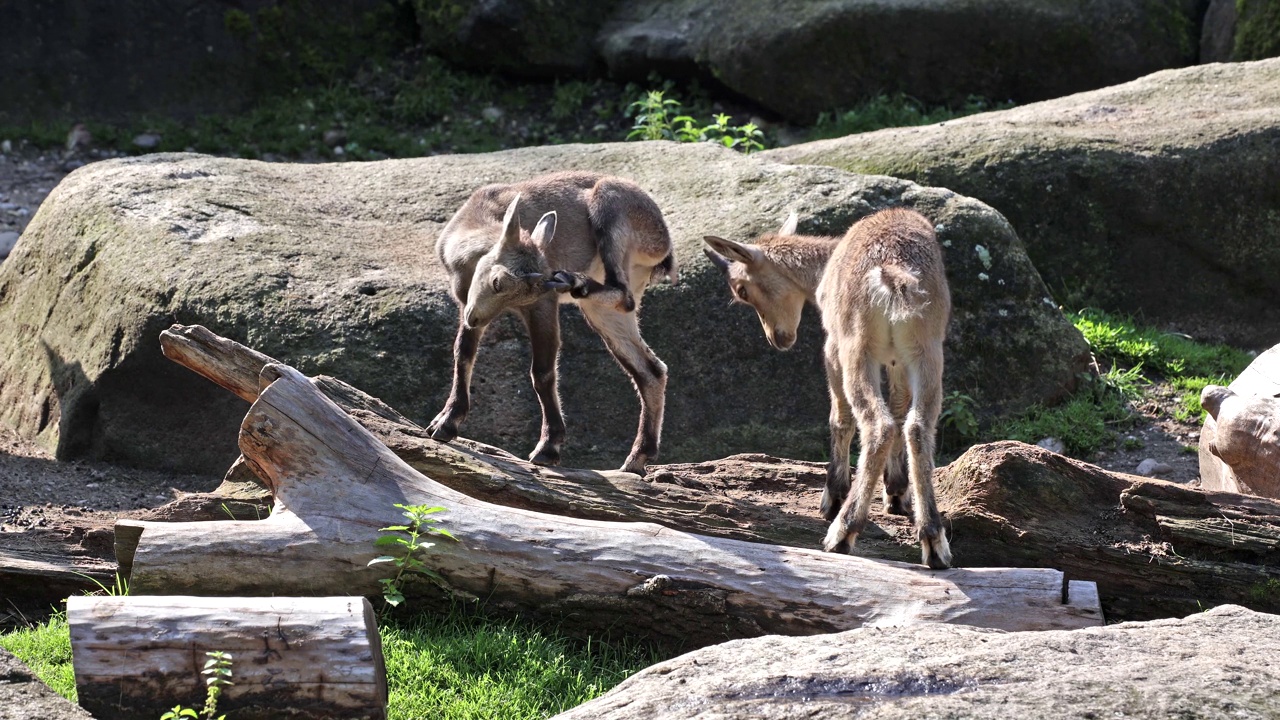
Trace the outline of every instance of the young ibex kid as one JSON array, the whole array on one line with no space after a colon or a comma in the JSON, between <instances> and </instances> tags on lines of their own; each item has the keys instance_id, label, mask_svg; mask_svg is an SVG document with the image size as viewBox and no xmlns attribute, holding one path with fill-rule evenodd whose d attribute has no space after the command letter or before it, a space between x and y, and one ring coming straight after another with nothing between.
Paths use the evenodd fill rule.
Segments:
<instances>
[{"instance_id":1,"label":"young ibex kid","mask_svg":"<svg viewBox=\"0 0 1280 720\"><path fill-rule=\"evenodd\" d=\"M748 246L708 235L706 254L725 274L736 301L751 305L757 312L771 346L785 351L794 344L803 306L807 300L818 307L826 334L824 354L830 397L831 457L821 511L831 524L823 545L826 551L847 551L865 526L876 483L883 475L885 506L892 512L903 513L913 503L923 562L933 568L950 567L951 553L935 501L931 480L936 426L941 408L944 339L950 312L950 298L940 248L930 221L914 211L894 207L856 221L843 238L796 236L796 216L792 214L777 235L764 235ZM849 453L856 422L862 445L853 491L850 495ZM888 374L888 400L882 391L882 373ZM908 477L912 496L906 500Z\"/></svg>"},{"instance_id":2,"label":"young ibex kid","mask_svg":"<svg viewBox=\"0 0 1280 720\"><path fill-rule=\"evenodd\" d=\"M659 208L641 188L628 180L585 172L561 172L510 184L492 184L476 190L445 227L436 244L437 257L451 275L451 291L460 308L460 323L455 343L453 385L446 405L427 428L435 439L447 442L455 438L470 408L470 379L481 336L490 321L509 309L520 316L528 329L532 348L531 378L542 409L541 437L530 459L540 465L558 465L566 432L557 390L557 359L560 348L558 302L576 301L591 328L601 336L612 355L632 379L640 398L641 414L637 436L621 470L643 474L646 464L657 457L663 416L667 369L640 336L637 316L646 286L664 276L675 282L677 273L668 230Z\"/></svg>"}]
</instances>

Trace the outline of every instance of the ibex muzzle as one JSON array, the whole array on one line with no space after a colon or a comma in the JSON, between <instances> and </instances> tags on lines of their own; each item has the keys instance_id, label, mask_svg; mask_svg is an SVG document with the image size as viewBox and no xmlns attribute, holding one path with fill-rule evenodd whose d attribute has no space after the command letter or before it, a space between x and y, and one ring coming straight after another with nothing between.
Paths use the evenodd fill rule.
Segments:
<instances>
[{"instance_id":1,"label":"ibex muzzle","mask_svg":"<svg viewBox=\"0 0 1280 720\"><path fill-rule=\"evenodd\" d=\"M755 308L771 345L782 350L792 346L804 303L811 302L819 309L826 334L824 356L831 400L831 457L821 511L832 523L823 544L827 551L847 551L865 526L877 480L884 477L886 510L903 513L913 504L924 564L938 569L950 566L951 553L936 505L931 479L936 430L942 395L943 344L950 313L950 296L939 246L931 222L914 211L898 208L877 212L855 223L842 238L795 235L797 219L793 213L778 234L761 236L750 246L707 235L705 253L725 274L735 300ZM855 426L862 441L855 486L850 494L849 452ZM882 393L882 375L888 375L888 398Z\"/></svg>"},{"instance_id":2,"label":"ibex muzzle","mask_svg":"<svg viewBox=\"0 0 1280 720\"><path fill-rule=\"evenodd\" d=\"M622 470L643 474L645 465L657 457L665 402L666 367L640 337L637 315L646 286L664 276L675 282L677 277L669 234L659 208L641 188L626 179L582 172L564 172L511 184L490 185L477 189L446 226L436 244L437 256L450 273L452 293L460 309L460 326L455 344L453 385L446 405L428 426L434 438L447 442L455 438L470 408L470 379L480 339L487 325L504 312L515 312L526 322L532 346L531 378L542 409L542 435L530 459L537 464L558 465L566 430L558 398L556 362L560 347L558 303L577 302L589 325L601 336L612 355L631 377L640 396L641 416L637 436Z\"/></svg>"}]
</instances>

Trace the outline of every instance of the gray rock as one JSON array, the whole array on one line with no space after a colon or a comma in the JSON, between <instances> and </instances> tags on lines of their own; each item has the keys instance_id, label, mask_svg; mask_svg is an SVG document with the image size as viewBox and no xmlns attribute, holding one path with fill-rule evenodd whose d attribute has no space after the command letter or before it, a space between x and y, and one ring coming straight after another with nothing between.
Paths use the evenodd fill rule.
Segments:
<instances>
[{"instance_id":1,"label":"gray rock","mask_svg":"<svg viewBox=\"0 0 1280 720\"><path fill-rule=\"evenodd\" d=\"M323 132L323 143L328 147L332 148L346 143L348 135L344 129L333 128Z\"/></svg>"},{"instance_id":2,"label":"gray rock","mask_svg":"<svg viewBox=\"0 0 1280 720\"><path fill-rule=\"evenodd\" d=\"M92 716L77 705L60 696L38 679L28 667L6 650L0 647L0 720L92 720Z\"/></svg>"},{"instance_id":3,"label":"gray rock","mask_svg":"<svg viewBox=\"0 0 1280 720\"><path fill-rule=\"evenodd\" d=\"M821 359L821 327L813 315L801 323L798 345L787 354L769 348L753 311L728 305L728 288L700 250L707 232L740 239L777 227L793 207L801 215L801 231L838 234L871 209L905 203L935 220L945 253L954 309L947 347L945 386L976 398L978 415L988 419L1048 400L1067 387L1089 357L1083 339L1058 311L1008 223L989 207L949 191L825 168L778 165L707 144L650 142L550 147L380 162L313 165L257 162L190 155L154 155L95 163L70 174L51 194L23 235L30 248L0 266L0 327L16 329L0 334L0 420L65 457L106 456L132 464L222 472L236 456L236 429L246 409L241 401L161 357L156 335L174 322L205 325L312 374L335 374L424 424L440 410L449 388L457 313L433 249L438 231L477 186L562 169L590 169L630 176L653 194L670 225L681 270L679 286L658 285L644 295L643 336L670 367L662 461L699 460L745 451L820 458L827 450L828 397ZM561 392L569 428L565 464L590 467L617 467L634 437L636 414L633 388L575 309L562 311ZM490 327L475 370L474 407L463 434L524 454L538 437L539 410L528 379L528 347L523 328L510 317ZM986 271L972 248L988 247L993 267Z\"/></svg>"},{"instance_id":4,"label":"gray rock","mask_svg":"<svg viewBox=\"0 0 1280 720\"><path fill-rule=\"evenodd\" d=\"M1164 719L1171 717L1265 719L1280 716L1280 617L1228 605L1182 619L1120 624L1085 630L1007 633L947 625L865 628L837 634L797 638L776 636L734 641L692 652L641 671L601 697L555 717L559 720L742 720L803 718L878 720L932 718L1023 720L1042 717Z\"/></svg>"},{"instance_id":5,"label":"gray rock","mask_svg":"<svg viewBox=\"0 0 1280 720\"><path fill-rule=\"evenodd\" d=\"M1156 460L1152 458L1146 458L1139 463L1136 468L1136 474L1149 477L1165 475L1173 471L1172 466Z\"/></svg>"},{"instance_id":6,"label":"gray rock","mask_svg":"<svg viewBox=\"0 0 1280 720\"><path fill-rule=\"evenodd\" d=\"M1120 86L924 127L892 129L767 151L762 155L778 161L829 165L857 172L882 173L955 190L987 202L1007 216L1027 244L1029 254L1060 301L1069 307L1095 306L1143 315L1148 321L1202 338L1224 340L1248 347L1266 347L1280 340L1280 223L1274 222L1280 184L1280 61L1217 64L1160 72Z\"/></svg>"},{"instance_id":7,"label":"gray rock","mask_svg":"<svg viewBox=\"0 0 1280 720\"><path fill-rule=\"evenodd\" d=\"M1048 437L1040 440L1035 445L1058 454L1065 454L1066 450L1065 443L1060 439L1053 437Z\"/></svg>"},{"instance_id":8,"label":"gray rock","mask_svg":"<svg viewBox=\"0 0 1280 720\"><path fill-rule=\"evenodd\" d=\"M879 93L901 91L928 103L962 103L971 95L1024 102L1051 98L1126 81L1154 71L1194 63L1197 44L1197 3L1193 0L1153 3L1142 0L1111 0L1107 2L1047 3L1042 0L917 0L909 3L872 0L783 1L771 0L635 0L623 4L601 30L596 45L613 73L641 80L653 71L673 76L701 73L793 120L811 122L820 112L848 107Z\"/></svg>"},{"instance_id":9,"label":"gray rock","mask_svg":"<svg viewBox=\"0 0 1280 720\"><path fill-rule=\"evenodd\" d=\"M16 245L20 236L19 232L11 231L0 232L0 259L7 258Z\"/></svg>"},{"instance_id":10,"label":"gray rock","mask_svg":"<svg viewBox=\"0 0 1280 720\"><path fill-rule=\"evenodd\" d=\"M483 109L481 114L483 119L492 123L501 120L504 114L502 110L495 106L490 106Z\"/></svg>"}]
</instances>

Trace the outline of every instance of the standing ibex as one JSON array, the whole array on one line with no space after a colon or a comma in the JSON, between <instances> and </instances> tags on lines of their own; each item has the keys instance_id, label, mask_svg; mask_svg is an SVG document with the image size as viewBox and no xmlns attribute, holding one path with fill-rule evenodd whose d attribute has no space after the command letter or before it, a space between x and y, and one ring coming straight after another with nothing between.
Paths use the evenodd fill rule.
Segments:
<instances>
[{"instance_id":1,"label":"standing ibex","mask_svg":"<svg viewBox=\"0 0 1280 720\"><path fill-rule=\"evenodd\" d=\"M556 384L557 360L560 347L558 302L576 301L589 325L601 336L612 355L633 380L640 398L641 414L637 436L622 470L641 474L658 453L665 398L667 367L642 340L637 322L641 296L649 284L665 276L675 283L677 274L669 233L659 208L640 187L625 179L584 172L561 172L511 184L492 184L476 190L445 227L436 244L437 257L450 273L452 293L460 308L460 323L454 349L453 385L446 406L428 426L433 438L446 442L455 438L470 408L470 379L479 341L488 323L509 309L520 316L528 329L532 348L531 378L542 409L542 435L530 459L539 465L559 465L565 430Z\"/></svg>"},{"instance_id":2,"label":"standing ibex","mask_svg":"<svg viewBox=\"0 0 1280 720\"><path fill-rule=\"evenodd\" d=\"M793 213L778 234L761 236L752 246L707 236L707 256L725 273L736 301L747 303L757 311L770 344L782 350L792 347L804 302L813 302L819 309L826 334L825 363L831 401L831 456L821 510L826 519L833 521L823 543L826 551L847 551L864 528L877 480L885 478L885 505L891 512L906 513L908 475L924 563L936 569L950 566L951 554L935 501L931 479L936 426L941 408L944 339L950 312L950 298L939 245L930 221L914 211L897 208L878 212L856 222L842 238L795 235L797 220ZM849 454L855 419L862 445L853 494L849 493ZM884 371L888 377L888 400L881 389Z\"/></svg>"}]
</instances>

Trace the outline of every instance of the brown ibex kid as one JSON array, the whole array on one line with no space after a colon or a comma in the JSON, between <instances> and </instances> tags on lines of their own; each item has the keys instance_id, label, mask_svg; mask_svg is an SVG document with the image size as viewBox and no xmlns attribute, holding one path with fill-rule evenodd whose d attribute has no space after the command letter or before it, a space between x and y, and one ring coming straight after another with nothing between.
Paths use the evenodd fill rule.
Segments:
<instances>
[{"instance_id":1,"label":"brown ibex kid","mask_svg":"<svg viewBox=\"0 0 1280 720\"><path fill-rule=\"evenodd\" d=\"M897 208L879 211L856 222L842 238L795 235L797 220L793 213L778 234L764 235L748 246L708 235L706 254L726 275L735 299L756 309L770 344L784 351L792 346L805 301L816 304L826 333L824 355L831 402L831 456L821 511L832 523L822 545L826 551L847 551L865 526L876 483L883 476L885 506L892 512L905 513L908 502L913 505L923 562L933 568L950 567L951 553L936 505L931 479L936 428L942 400L943 345L950 312L950 298L939 244L930 221L912 210ZM854 489L850 494L849 455L855 424L862 443ZM882 391L882 372L888 377L888 399ZM909 479L911 501L905 498Z\"/></svg>"},{"instance_id":2,"label":"brown ibex kid","mask_svg":"<svg viewBox=\"0 0 1280 720\"><path fill-rule=\"evenodd\" d=\"M541 437L530 459L538 465L559 465L565 430L557 389L557 359L560 347L558 302L575 301L589 325L604 341L608 350L632 379L640 398L641 416L634 444L621 470L642 474L658 453L664 408L667 368L641 338L637 316L646 286L664 276L675 282L677 273L669 233L659 208L640 187L625 179L586 172L561 172L510 184L492 184L476 190L445 227L436 244L437 257L450 273L452 293L460 309L460 323L455 343L453 385L446 405L428 426L433 438L447 442L455 438L470 409L470 379L481 336L491 321L509 309L520 316L528 329L532 348L531 379L542 409Z\"/></svg>"}]
</instances>

